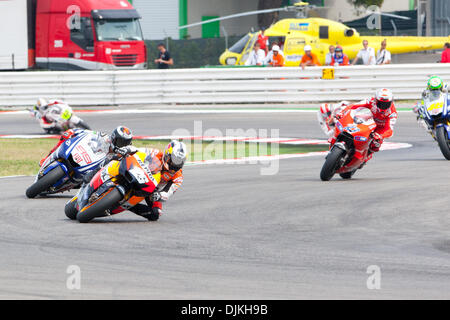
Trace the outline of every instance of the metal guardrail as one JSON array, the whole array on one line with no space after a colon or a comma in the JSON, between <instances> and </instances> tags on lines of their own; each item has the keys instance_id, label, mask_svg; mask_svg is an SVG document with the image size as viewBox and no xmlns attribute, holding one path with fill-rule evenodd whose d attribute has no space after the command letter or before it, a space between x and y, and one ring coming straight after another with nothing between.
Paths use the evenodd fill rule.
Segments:
<instances>
[{"instance_id":1,"label":"metal guardrail","mask_svg":"<svg viewBox=\"0 0 450 320\"><path fill-rule=\"evenodd\" d=\"M86 106L101 105L166 104L267 103L295 103L345 100L359 100L372 95L377 88L386 87L391 88L394 92L396 99L418 99L426 83L427 78L432 75L440 75L445 81L450 82L450 64L402 64L400 65L335 67L335 80L322 80L322 72L325 67L295 68L240 68L236 69L214 68L160 70L114 71L46 72L8 72L0 73L0 106L16 106L33 105L38 97L63 99L72 105Z\"/></svg>"}]
</instances>

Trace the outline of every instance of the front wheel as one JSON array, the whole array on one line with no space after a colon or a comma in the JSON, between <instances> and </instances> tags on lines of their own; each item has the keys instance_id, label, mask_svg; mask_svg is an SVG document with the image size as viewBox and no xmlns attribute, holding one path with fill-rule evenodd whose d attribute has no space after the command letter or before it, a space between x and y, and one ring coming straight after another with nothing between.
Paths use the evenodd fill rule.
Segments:
<instances>
[{"instance_id":1,"label":"front wheel","mask_svg":"<svg viewBox=\"0 0 450 320\"><path fill-rule=\"evenodd\" d=\"M355 170L352 171L338 174L342 177L341 178L346 180L351 179L354 174L357 171Z\"/></svg>"},{"instance_id":2,"label":"front wheel","mask_svg":"<svg viewBox=\"0 0 450 320\"><path fill-rule=\"evenodd\" d=\"M78 198L79 197L75 196L65 205L65 209L64 210L67 217L72 220L76 220L77 215L78 211L76 207Z\"/></svg>"},{"instance_id":3,"label":"front wheel","mask_svg":"<svg viewBox=\"0 0 450 320\"><path fill-rule=\"evenodd\" d=\"M29 187L26 191L26 196L29 198L34 198L41 193L46 191L58 181L65 176L65 172L63 170L60 166L57 166Z\"/></svg>"},{"instance_id":4,"label":"front wheel","mask_svg":"<svg viewBox=\"0 0 450 320\"><path fill-rule=\"evenodd\" d=\"M122 194L120 193L118 189L114 187L110 189L104 193L95 201L87 206L83 208L77 213L76 218L80 223L86 223L97 217L104 216L106 210L111 208L123 198Z\"/></svg>"},{"instance_id":5,"label":"front wheel","mask_svg":"<svg viewBox=\"0 0 450 320\"><path fill-rule=\"evenodd\" d=\"M449 140L447 131L444 126L443 126L436 128L436 138L438 142L441 151L444 156L447 160L450 160L450 142Z\"/></svg>"},{"instance_id":6,"label":"front wheel","mask_svg":"<svg viewBox=\"0 0 450 320\"><path fill-rule=\"evenodd\" d=\"M330 151L322 168L320 175L321 180L324 181L329 181L334 175L342 159L345 155L345 151L339 148L335 147Z\"/></svg>"}]
</instances>

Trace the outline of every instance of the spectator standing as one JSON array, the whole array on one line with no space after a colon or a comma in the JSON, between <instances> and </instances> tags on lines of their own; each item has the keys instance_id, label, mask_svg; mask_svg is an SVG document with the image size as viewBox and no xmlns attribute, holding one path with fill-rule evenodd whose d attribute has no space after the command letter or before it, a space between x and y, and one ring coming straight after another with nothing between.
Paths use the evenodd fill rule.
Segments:
<instances>
[{"instance_id":1,"label":"spectator standing","mask_svg":"<svg viewBox=\"0 0 450 320\"><path fill-rule=\"evenodd\" d=\"M377 53L376 64L379 65L390 64L391 62L391 53L386 49L387 45L386 39L381 42L381 47L379 51Z\"/></svg>"},{"instance_id":2,"label":"spectator standing","mask_svg":"<svg viewBox=\"0 0 450 320\"><path fill-rule=\"evenodd\" d=\"M283 55L279 53L280 51L280 49L278 45L274 45L272 48L273 55L269 64L270 65L274 67L280 67L284 66L284 59Z\"/></svg>"},{"instance_id":3,"label":"spectator standing","mask_svg":"<svg viewBox=\"0 0 450 320\"><path fill-rule=\"evenodd\" d=\"M364 39L363 44L363 49L360 50L357 55L355 59L353 60L352 65L354 65L359 61L357 60L362 59L364 65L375 65L376 62L375 53L374 49L368 46L368 41Z\"/></svg>"},{"instance_id":4,"label":"spectator standing","mask_svg":"<svg viewBox=\"0 0 450 320\"><path fill-rule=\"evenodd\" d=\"M264 50L266 55L268 53L269 39L269 37L265 36L265 29L264 27L258 35L257 42L258 43L260 44L260 49Z\"/></svg>"},{"instance_id":5,"label":"spectator standing","mask_svg":"<svg viewBox=\"0 0 450 320\"><path fill-rule=\"evenodd\" d=\"M335 52L333 56L332 57L332 61L330 65L335 66L348 66L349 64L349 60L348 56L343 53L343 49L340 45L335 48Z\"/></svg>"},{"instance_id":6,"label":"spectator standing","mask_svg":"<svg viewBox=\"0 0 450 320\"><path fill-rule=\"evenodd\" d=\"M170 67L169 66L173 65L173 60L168 50L166 50L165 45L161 43L159 45L158 43L159 56L157 60L156 58L154 62L157 64L158 69L167 69Z\"/></svg>"},{"instance_id":7,"label":"spectator standing","mask_svg":"<svg viewBox=\"0 0 450 320\"><path fill-rule=\"evenodd\" d=\"M279 37L278 39L278 43L276 44L278 44L280 48L280 52L281 54L284 50L284 42L285 42L283 37Z\"/></svg>"},{"instance_id":8,"label":"spectator standing","mask_svg":"<svg viewBox=\"0 0 450 320\"><path fill-rule=\"evenodd\" d=\"M450 43L445 43L444 47L444 51L442 52L441 61L439 62L444 63L450 63Z\"/></svg>"},{"instance_id":9,"label":"spectator standing","mask_svg":"<svg viewBox=\"0 0 450 320\"><path fill-rule=\"evenodd\" d=\"M256 42L254 46L254 50L251 51L248 58L245 63L246 66L252 66L261 65L264 63L265 57L265 51L260 48L260 46L259 42Z\"/></svg>"},{"instance_id":10,"label":"spectator standing","mask_svg":"<svg viewBox=\"0 0 450 320\"><path fill-rule=\"evenodd\" d=\"M302 58L300 64L303 69L306 67L304 66L321 66L321 65L316 55L312 53L312 49L310 45L306 45L305 47L304 45L304 51L305 53Z\"/></svg>"},{"instance_id":11,"label":"spectator standing","mask_svg":"<svg viewBox=\"0 0 450 320\"><path fill-rule=\"evenodd\" d=\"M329 53L326 54L325 63L325 65L330 66L328 65L332 65L332 62L333 56L335 52L335 47L334 45L330 45L329 48Z\"/></svg>"}]
</instances>

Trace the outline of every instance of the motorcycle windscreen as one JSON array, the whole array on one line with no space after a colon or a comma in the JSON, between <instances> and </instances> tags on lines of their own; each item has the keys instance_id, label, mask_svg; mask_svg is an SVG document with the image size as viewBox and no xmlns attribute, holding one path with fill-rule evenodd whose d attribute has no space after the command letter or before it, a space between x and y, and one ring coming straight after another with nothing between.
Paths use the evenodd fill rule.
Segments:
<instances>
[{"instance_id":1,"label":"motorcycle windscreen","mask_svg":"<svg viewBox=\"0 0 450 320\"><path fill-rule=\"evenodd\" d=\"M439 91L435 90L436 91L431 91L429 97L426 101L425 104L426 109L430 116L437 116L443 112L444 105L445 101L445 95Z\"/></svg>"},{"instance_id":2,"label":"motorcycle windscreen","mask_svg":"<svg viewBox=\"0 0 450 320\"><path fill-rule=\"evenodd\" d=\"M358 108L351 111L351 116L356 124L363 124L367 126L369 126L375 123L374 121L372 112L369 109L365 108Z\"/></svg>"}]
</instances>

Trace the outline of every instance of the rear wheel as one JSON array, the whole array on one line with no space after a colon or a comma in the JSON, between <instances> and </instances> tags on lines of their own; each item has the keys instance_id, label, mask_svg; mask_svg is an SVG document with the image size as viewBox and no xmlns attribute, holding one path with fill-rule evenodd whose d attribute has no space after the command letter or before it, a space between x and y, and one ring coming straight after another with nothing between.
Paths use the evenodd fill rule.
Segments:
<instances>
[{"instance_id":1,"label":"rear wheel","mask_svg":"<svg viewBox=\"0 0 450 320\"><path fill-rule=\"evenodd\" d=\"M324 181L328 181L333 177L335 173L338 168L340 162L345 155L345 151L339 148L335 147L330 151L322 168L320 175L321 180Z\"/></svg>"},{"instance_id":2,"label":"rear wheel","mask_svg":"<svg viewBox=\"0 0 450 320\"><path fill-rule=\"evenodd\" d=\"M111 208L123 198L122 194L121 194L117 188L111 188L100 196L97 200L82 209L77 213L76 218L80 223L86 223L97 217L104 216L106 210Z\"/></svg>"},{"instance_id":3,"label":"rear wheel","mask_svg":"<svg viewBox=\"0 0 450 320\"><path fill-rule=\"evenodd\" d=\"M447 160L450 160L450 142L449 140L447 131L444 126L443 126L436 128L436 137L440 148L442 153Z\"/></svg>"},{"instance_id":4,"label":"rear wheel","mask_svg":"<svg viewBox=\"0 0 450 320\"><path fill-rule=\"evenodd\" d=\"M78 211L76 207L78 198L75 196L65 205L65 209L64 210L67 217L72 220L76 220L77 215Z\"/></svg>"},{"instance_id":5,"label":"rear wheel","mask_svg":"<svg viewBox=\"0 0 450 320\"><path fill-rule=\"evenodd\" d=\"M63 170L60 166L57 166L29 187L26 191L26 196L29 198L34 198L41 193L46 191L58 181L65 176L65 172Z\"/></svg>"},{"instance_id":6,"label":"rear wheel","mask_svg":"<svg viewBox=\"0 0 450 320\"><path fill-rule=\"evenodd\" d=\"M82 129L91 130L90 126L84 121L82 119L78 124L77 126Z\"/></svg>"}]
</instances>

